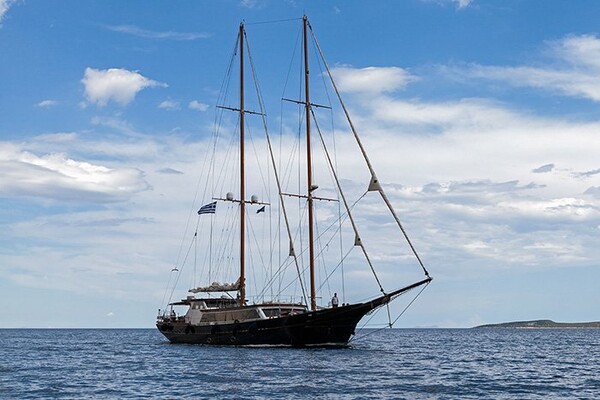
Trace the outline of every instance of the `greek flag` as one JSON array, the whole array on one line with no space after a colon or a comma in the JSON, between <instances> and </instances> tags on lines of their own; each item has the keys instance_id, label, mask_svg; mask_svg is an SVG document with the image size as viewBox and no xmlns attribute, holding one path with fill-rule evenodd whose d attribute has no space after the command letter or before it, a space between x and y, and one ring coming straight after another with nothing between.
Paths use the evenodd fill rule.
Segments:
<instances>
[{"instance_id":1,"label":"greek flag","mask_svg":"<svg viewBox=\"0 0 600 400\"><path fill-rule=\"evenodd\" d=\"M214 214L216 211L216 209L217 201L210 203L203 206L197 211L198 215L207 214Z\"/></svg>"}]
</instances>

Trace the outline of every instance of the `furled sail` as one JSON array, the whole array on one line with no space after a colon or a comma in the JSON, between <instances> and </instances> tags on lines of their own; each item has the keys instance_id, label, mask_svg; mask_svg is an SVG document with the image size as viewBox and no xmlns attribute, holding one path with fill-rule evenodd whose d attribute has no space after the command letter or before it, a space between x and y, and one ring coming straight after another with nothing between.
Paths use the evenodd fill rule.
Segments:
<instances>
[{"instance_id":1,"label":"furled sail","mask_svg":"<svg viewBox=\"0 0 600 400\"><path fill-rule=\"evenodd\" d=\"M214 282L210 285L205 287L200 287L189 289L189 293L212 292L217 292L236 291L240 290L241 285L240 284L240 278L234 283L224 283L222 284L218 282Z\"/></svg>"}]
</instances>

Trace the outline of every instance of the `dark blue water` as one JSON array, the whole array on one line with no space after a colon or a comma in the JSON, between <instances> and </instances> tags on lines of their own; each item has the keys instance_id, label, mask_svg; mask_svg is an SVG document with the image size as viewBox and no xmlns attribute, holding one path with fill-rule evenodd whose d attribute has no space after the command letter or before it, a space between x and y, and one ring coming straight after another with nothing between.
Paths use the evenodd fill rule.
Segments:
<instances>
[{"instance_id":1,"label":"dark blue water","mask_svg":"<svg viewBox=\"0 0 600 400\"><path fill-rule=\"evenodd\" d=\"M374 332L346 349L237 348L171 345L155 330L0 330L0 399L50 398L55 399L114 398L165 398L186 399L211 398L234 399L290 398L377 399L600 399L600 330L490 330L399 329Z\"/></svg>"}]
</instances>

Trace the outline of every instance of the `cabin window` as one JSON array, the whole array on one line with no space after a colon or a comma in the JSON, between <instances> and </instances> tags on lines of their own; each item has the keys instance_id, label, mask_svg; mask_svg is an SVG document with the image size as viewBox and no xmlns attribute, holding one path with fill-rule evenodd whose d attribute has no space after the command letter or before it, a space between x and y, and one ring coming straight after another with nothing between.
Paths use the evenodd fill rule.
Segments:
<instances>
[{"instance_id":1,"label":"cabin window","mask_svg":"<svg viewBox=\"0 0 600 400\"><path fill-rule=\"evenodd\" d=\"M191 303L191 308L194 309L206 309L206 303L203 301L197 301L199 302L195 302Z\"/></svg>"},{"instance_id":2,"label":"cabin window","mask_svg":"<svg viewBox=\"0 0 600 400\"><path fill-rule=\"evenodd\" d=\"M280 312L280 310L278 309L263 309L263 312L267 318L279 316Z\"/></svg>"},{"instance_id":3,"label":"cabin window","mask_svg":"<svg viewBox=\"0 0 600 400\"><path fill-rule=\"evenodd\" d=\"M205 323L214 322L216 321L217 313L206 313L206 312L202 314L201 322Z\"/></svg>"},{"instance_id":4,"label":"cabin window","mask_svg":"<svg viewBox=\"0 0 600 400\"><path fill-rule=\"evenodd\" d=\"M228 317L229 320L242 320L255 319L260 318L259 314L257 309L253 308L252 309L244 310L237 310L230 312L229 316Z\"/></svg>"},{"instance_id":5,"label":"cabin window","mask_svg":"<svg viewBox=\"0 0 600 400\"><path fill-rule=\"evenodd\" d=\"M293 308L263 308L262 310L266 317L269 318L288 315L298 313L304 311L303 309Z\"/></svg>"},{"instance_id":6,"label":"cabin window","mask_svg":"<svg viewBox=\"0 0 600 400\"><path fill-rule=\"evenodd\" d=\"M257 309L253 308L248 310L217 311L211 312L204 312L202 316L201 323L221 322L229 322L237 320L240 321L254 319L259 319L260 317L259 313Z\"/></svg>"}]
</instances>

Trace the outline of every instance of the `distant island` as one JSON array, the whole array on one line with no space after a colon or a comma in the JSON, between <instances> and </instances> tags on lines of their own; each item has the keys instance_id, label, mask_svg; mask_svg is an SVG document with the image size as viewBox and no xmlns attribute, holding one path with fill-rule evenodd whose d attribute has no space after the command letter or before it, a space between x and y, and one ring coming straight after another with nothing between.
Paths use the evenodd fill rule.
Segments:
<instances>
[{"instance_id":1,"label":"distant island","mask_svg":"<svg viewBox=\"0 0 600 400\"><path fill-rule=\"evenodd\" d=\"M494 324L487 324L474 327L475 328L508 328L529 329L552 328L567 328L571 329L576 328L583 329L600 329L600 321L592 322L585 322L569 323L555 322L551 320L533 320L529 321L519 321Z\"/></svg>"}]
</instances>

